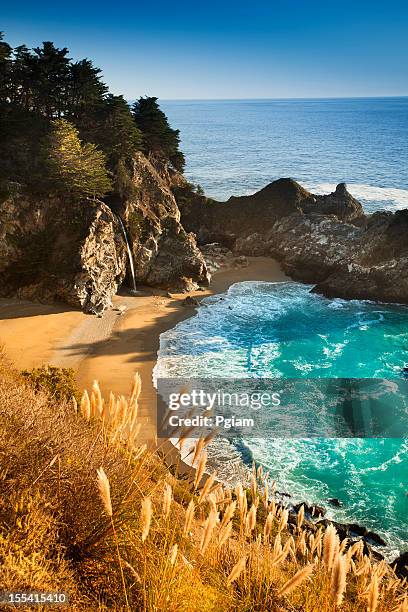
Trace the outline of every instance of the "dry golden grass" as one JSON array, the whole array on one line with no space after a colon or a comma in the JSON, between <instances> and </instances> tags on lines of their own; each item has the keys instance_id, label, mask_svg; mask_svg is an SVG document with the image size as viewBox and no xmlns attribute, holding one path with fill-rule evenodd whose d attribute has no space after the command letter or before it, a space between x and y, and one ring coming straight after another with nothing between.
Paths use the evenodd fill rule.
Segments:
<instances>
[{"instance_id":1,"label":"dry golden grass","mask_svg":"<svg viewBox=\"0 0 408 612\"><path fill-rule=\"evenodd\" d=\"M192 482L176 479L157 455L138 445L139 424L137 419L140 379L136 377L129 397L103 399L97 384L79 403L59 402L27 386L3 361L0 365L0 589L63 590L71 593L71 610L125 610L169 612L270 611L332 612L336 610L394 612L406 610L406 587L385 563L377 563L365 555L360 543L340 542L334 528L329 527L325 533L307 523L301 510L295 525L288 523L288 511L269 499L274 486L260 468L254 470L249 492L240 484L232 491L216 482L214 475L201 482L206 463L206 441L199 440L191 456L198 472Z\"/></svg>"}]
</instances>

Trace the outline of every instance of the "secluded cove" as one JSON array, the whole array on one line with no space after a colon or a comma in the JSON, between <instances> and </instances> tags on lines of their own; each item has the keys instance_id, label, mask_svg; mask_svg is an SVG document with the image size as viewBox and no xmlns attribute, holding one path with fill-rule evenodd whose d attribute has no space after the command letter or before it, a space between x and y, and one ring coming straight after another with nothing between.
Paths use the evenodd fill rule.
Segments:
<instances>
[{"instance_id":1,"label":"secluded cove","mask_svg":"<svg viewBox=\"0 0 408 612\"><path fill-rule=\"evenodd\" d=\"M195 316L183 321L162 335L156 375L175 377L247 377L322 378L337 377L401 379L403 364L408 361L408 308L401 306L355 301L331 300L310 293L310 286L289 282L282 283L244 282L233 285L227 293L206 298ZM353 521L381 533L394 551L407 548L407 531L408 499L406 492L408 473L408 445L405 439L333 439L293 440L274 438L265 431L265 439L218 440L213 446L213 454L221 475L228 478L242 459L249 462L253 459L269 469L279 489L290 493L293 501L307 501L327 505L328 498L339 498L344 504L339 508L328 508L330 516L341 521Z\"/></svg>"}]
</instances>

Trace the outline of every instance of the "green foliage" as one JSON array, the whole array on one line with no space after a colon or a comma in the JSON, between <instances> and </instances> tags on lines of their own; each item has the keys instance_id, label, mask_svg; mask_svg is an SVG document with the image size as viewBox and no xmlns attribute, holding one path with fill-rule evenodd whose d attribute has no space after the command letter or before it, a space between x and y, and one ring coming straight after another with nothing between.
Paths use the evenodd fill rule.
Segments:
<instances>
[{"instance_id":1,"label":"green foliage","mask_svg":"<svg viewBox=\"0 0 408 612\"><path fill-rule=\"evenodd\" d=\"M205 194L205 192L203 188L200 184L197 184L193 187L195 187L195 193L197 193L197 195L204 196Z\"/></svg>"},{"instance_id":2,"label":"green foliage","mask_svg":"<svg viewBox=\"0 0 408 612\"><path fill-rule=\"evenodd\" d=\"M46 165L54 193L69 194L76 198L91 197L101 197L111 190L111 183L107 175L105 164L105 155L93 144L80 142L78 129L72 124L64 119L52 121L52 130L45 142L43 151Z\"/></svg>"},{"instance_id":3,"label":"green foliage","mask_svg":"<svg viewBox=\"0 0 408 612\"><path fill-rule=\"evenodd\" d=\"M148 238L149 234L149 229L150 227L149 222L141 213L134 211L129 214L127 220L127 226L131 237L133 241L137 240L143 242Z\"/></svg>"},{"instance_id":4,"label":"green foliage","mask_svg":"<svg viewBox=\"0 0 408 612\"><path fill-rule=\"evenodd\" d=\"M113 189L113 194L121 199L131 198L133 194L133 180L132 158L137 151L143 150L180 171L184 166L184 156L179 150L179 132L170 128L166 117L157 104L156 98L141 98L132 111L123 96L111 95L101 78L101 71L88 58L73 62L66 47L58 48L49 40L30 50L24 44L13 49L4 39L0 31L0 179L19 183L30 192L43 193L60 193L67 186L70 195L101 195ZM57 120L69 122L79 131L80 145L80 162L74 159L74 151L79 149L74 137L67 134L69 149L64 153L56 141L55 124ZM41 145L47 137L54 154L44 157ZM105 164L112 177L112 186L107 180L103 168ZM96 168L91 171L90 167L94 162ZM106 158L101 158L101 150ZM80 171L76 178L79 163Z\"/></svg>"},{"instance_id":5,"label":"green foliage","mask_svg":"<svg viewBox=\"0 0 408 612\"><path fill-rule=\"evenodd\" d=\"M137 151L141 150L142 144L142 135L134 121L128 104L122 96L107 95L103 106L99 110L97 128L89 132L89 140L97 143L106 154L108 167L113 175L114 190L122 199L131 198L134 190L132 179L132 158Z\"/></svg>"},{"instance_id":6,"label":"green foliage","mask_svg":"<svg viewBox=\"0 0 408 612\"><path fill-rule=\"evenodd\" d=\"M81 395L77 386L75 378L75 371L71 368L60 368L47 365L41 367L23 371L22 375L29 384L37 391L43 391L48 393L54 397L56 401L66 400L70 400L74 397L79 403Z\"/></svg>"},{"instance_id":7,"label":"green foliage","mask_svg":"<svg viewBox=\"0 0 408 612\"><path fill-rule=\"evenodd\" d=\"M97 141L108 155L110 163L113 167L121 159L128 159L132 157L136 151L140 150L142 145L142 134L135 124L128 103L124 100L123 96L108 95L103 106L100 110L98 131L97 136Z\"/></svg>"},{"instance_id":8,"label":"green foliage","mask_svg":"<svg viewBox=\"0 0 408 612\"><path fill-rule=\"evenodd\" d=\"M156 158L170 163L176 169L182 172L185 164L185 159L183 154L179 149L180 139L179 130L175 130L170 127L166 116L160 108L155 97L141 97L132 107L134 118L137 126L143 134L144 149L146 153L151 155Z\"/></svg>"}]
</instances>

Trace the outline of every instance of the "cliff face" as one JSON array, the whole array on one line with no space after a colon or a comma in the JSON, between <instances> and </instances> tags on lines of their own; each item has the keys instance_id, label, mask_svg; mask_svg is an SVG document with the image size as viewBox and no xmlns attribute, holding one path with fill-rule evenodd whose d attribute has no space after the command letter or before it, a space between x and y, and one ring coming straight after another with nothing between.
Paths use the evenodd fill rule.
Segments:
<instances>
[{"instance_id":1,"label":"cliff face","mask_svg":"<svg viewBox=\"0 0 408 612\"><path fill-rule=\"evenodd\" d=\"M195 236L186 232L180 221L180 212L170 186L170 178L164 169L160 172L141 154L134 157L133 178L136 194L120 208L119 212L125 223L130 241L134 260L136 281L144 284L167 288L182 290L190 289L199 284L208 284L210 278L202 255L196 244Z\"/></svg>"},{"instance_id":2,"label":"cliff face","mask_svg":"<svg viewBox=\"0 0 408 612\"><path fill-rule=\"evenodd\" d=\"M125 276L126 266L126 250L119 232L116 219L108 207L102 203L92 202L69 204L59 199L37 199L16 195L0 203L0 294L7 297L14 296L25 299L49 302L61 301L89 312L99 312L110 306L112 297Z\"/></svg>"},{"instance_id":3,"label":"cliff face","mask_svg":"<svg viewBox=\"0 0 408 612\"><path fill-rule=\"evenodd\" d=\"M0 295L47 302L61 301L89 312L99 313L110 307L112 298L130 271L125 239L117 215L103 202L88 201L72 203L59 198L40 198L23 196L17 192L0 203ZM183 290L199 283L208 283L209 277L203 257L196 245L194 236L185 232L180 222L180 212L166 181L143 156L139 154L134 161L135 197L118 211L123 219L133 254L137 281L153 286Z\"/></svg>"},{"instance_id":4,"label":"cliff face","mask_svg":"<svg viewBox=\"0 0 408 612\"><path fill-rule=\"evenodd\" d=\"M231 199L224 203L209 201L199 196L193 196L190 201L182 205L182 222L205 242L221 242L241 255L271 255L280 261L284 270L294 279L317 284L314 290L331 297L370 299L391 302L408 303L408 211L400 211L393 213L378 213L366 217L360 203L349 194L344 184L338 185L334 193L322 196L312 195L291 179L279 179L254 195Z\"/></svg>"}]
</instances>

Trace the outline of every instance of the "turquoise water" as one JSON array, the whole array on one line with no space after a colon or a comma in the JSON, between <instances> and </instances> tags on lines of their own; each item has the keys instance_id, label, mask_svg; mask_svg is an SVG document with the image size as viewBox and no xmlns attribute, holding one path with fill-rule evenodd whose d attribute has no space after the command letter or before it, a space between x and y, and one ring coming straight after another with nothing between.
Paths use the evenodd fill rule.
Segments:
<instances>
[{"instance_id":1,"label":"turquoise water","mask_svg":"<svg viewBox=\"0 0 408 612\"><path fill-rule=\"evenodd\" d=\"M223 200L231 196L252 193L279 177L291 177L316 193L329 193L338 182L346 182L351 193L361 201L366 210L408 208L408 98L361 98L355 99L266 100L223 100L165 101L161 103L173 126L180 129L181 145L187 160L186 173L189 179L202 185L208 195Z\"/></svg>"},{"instance_id":2,"label":"turquoise water","mask_svg":"<svg viewBox=\"0 0 408 612\"><path fill-rule=\"evenodd\" d=\"M161 346L156 374L171 377L286 377L291 378L308 377L400 378L402 365L408 362L408 307L336 299L331 300L310 293L310 286L292 282L282 283L245 282L233 285L226 294L205 299L196 316L182 322L161 336ZM339 509L330 509L329 515L338 520L360 523L382 534L388 542L390 555L408 547L408 441L403 439L315 439L305 440L271 439L266 432L265 439L249 439L244 441L244 454L241 441L223 441L222 455L230 453L232 466L239 455L246 461L252 457L270 470L279 490L289 492L295 501L317 502L327 506L327 498L337 497L345 504Z\"/></svg>"}]
</instances>

